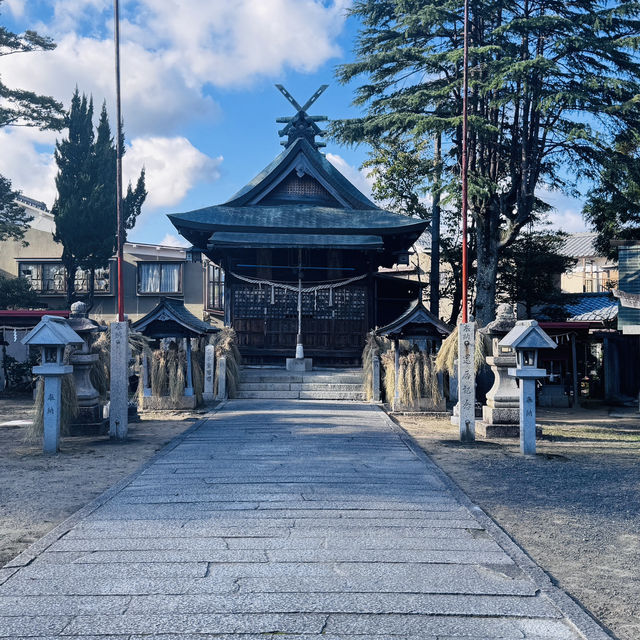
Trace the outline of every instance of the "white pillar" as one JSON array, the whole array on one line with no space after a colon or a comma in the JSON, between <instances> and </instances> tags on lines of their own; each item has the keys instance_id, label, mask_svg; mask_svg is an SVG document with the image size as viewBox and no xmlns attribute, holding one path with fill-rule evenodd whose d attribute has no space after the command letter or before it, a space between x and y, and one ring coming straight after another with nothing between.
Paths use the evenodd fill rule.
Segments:
<instances>
[{"instance_id":1,"label":"white pillar","mask_svg":"<svg viewBox=\"0 0 640 640\"><path fill-rule=\"evenodd\" d=\"M125 440L127 436L128 424L128 322L112 322L110 326L111 336L110 396L109 418L110 422L110 437L119 440Z\"/></svg>"},{"instance_id":2,"label":"white pillar","mask_svg":"<svg viewBox=\"0 0 640 640\"><path fill-rule=\"evenodd\" d=\"M394 395L392 405L392 409L394 412L399 401L399 341L396 339L394 342Z\"/></svg>"},{"instance_id":3,"label":"white pillar","mask_svg":"<svg viewBox=\"0 0 640 640\"><path fill-rule=\"evenodd\" d=\"M475 368L474 364L475 352L475 325L471 323L461 323L458 328L458 376L459 420L460 442L475 442Z\"/></svg>"},{"instance_id":4,"label":"white pillar","mask_svg":"<svg viewBox=\"0 0 640 640\"><path fill-rule=\"evenodd\" d=\"M535 378L519 378L520 416L520 449L522 454L527 455L536 455L536 417L535 386L536 382Z\"/></svg>"},{"instance_id":5,"label":"white pillar","mask_svg":"<svg viewBox=\"0 0 640 640\"><path fill-rule=\"evenodd\" d=\"M380 360L379 356L376 352L372 357L372 402L377 403L380 401Z\"/></svg>"},{"instance_id":6,"label":"white pillar","mask_svg":"<svg viewBox=\"0 0 640 640\"><path fill-rule=\"evenodd\" d=\"M218 358L218 389L216 397L217 400L222 400L226 399L227 395L226 382L226 356L222 356Z\"/></svg>"},{"instance_id":7,"label":"white pillar","mask_svg":"<svg viewBox=\"0 0 640 640\"><path fill-rule=\"evenodd\" d=\"M214 397L215 357L215 348L212 344L205 347L205 358L204 381L204 388L203 397L204 401L212 401Z\"/></svg>"},{"instance_id":8,"label":"white pillar","mask_svg":"<svg viewBox=\"0 0 640 640\"><path fill-rule=\"evenodd\" d=\"M61 397L62 376L71 373L73 369L68 365L46 364L32 368L34 373L43 376L43 453L48 454L55 454L59 452L60 446L61 414L62 395Z\"/></svg>"},{"instance_id":9,"label":"white pillar","mask_svg":"<svg viewBox=\"0 0 640 640\"><path fill-rule=\"evenodd\" d=\"M143 380L143 397L150 397L152 394L150 383L149 362L148 356L146 352L143 352L142 357L141 371Z\"/></svg>"},{"instance_id":10,"label":"white pillar","mask_svg":"<svg viewBox=\"0 0 640 640\"><path fill-rule=\"evenodd\" d=\"M186 381L184 395L186 397L192 397L194 393L192 377L192 365L191 358L192 354L191 345L191 340L188 336L186 339Z\"/></svg>"}]
</instances>

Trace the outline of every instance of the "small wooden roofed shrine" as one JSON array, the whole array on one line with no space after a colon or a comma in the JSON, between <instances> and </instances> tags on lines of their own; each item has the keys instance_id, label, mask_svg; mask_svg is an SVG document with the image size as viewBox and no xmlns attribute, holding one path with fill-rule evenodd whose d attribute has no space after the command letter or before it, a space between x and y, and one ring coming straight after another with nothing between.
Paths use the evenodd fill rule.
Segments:
<instances>
[{"instance_id":1,"label":"small wooden roofed shrine","mask_svg":"<svg viewBox=\"0 0 640 640\"><path fill-rule=\"evenodd\" d=\"M309 116L307 110L324 90L324 86L302 106L278 86L297 111L293 117L278 120L287 124L279 133L285 138L283 152L250 182L224 204L168 216L179 232L225 271L225 324L235 328L241 353L249 364L280 363L295 350L298 335L302 336L305 354L324 364L358 364L367 332L401 313L418 293L418 283L379 277L378 267L395 265L425 230L428 222L382 210L342 175L318 149L325 144L315 139L323 133L317 124L325 116Z\"/></svg>"},{"instance_id":2,"label":"small wooden roofed shrine","mask_svg":"<svg viewBox=\"0 0 640 640\"><path fill-rule=\"evenodd\" d=\"M401 315L392 322L385 326L376 330L376 334L394 340L407 340L419 345L424 351L428 344L433 345L427 350L434 352L441 342L445 338L451 333L451 329L434 314L425 307L421 299L418 299Z\"/></svg>"},{"instance_id":3,"label":"small wooden roofed shrine","mask_svg":"<svg viewBox=\"0 0 640 640\"><path fill-rule=\"evenodd\" d=\"M219 331L219 329L199 319L186 309L182 300L173 298L164 297L151 311L142 318L131 325L133 329L152 339L173 338L194 338Z\"/></svg>"},{"instance_id":4,"label":"small wooden roofed shrine","mask_svg":"<svg viewBox=\"0 0 640 640\"><path fill-rule=\"evenodd\" d=\"M186 375L184 397L182 406L173 408L195 408L196 404L193 385L192 360L191 339L218 332L219 329L199 319L186 309L182 300L168 297L164 297L149 313L139 320L132 324L132 328L149 338L158 340L167 338L184 339L184 345L186 357ZM160 405L156 406L151 396L151 389L149 365L146 353L143 353L141 368L143 380L143 409L166 408Z\"/></svg>"}]
</instances>

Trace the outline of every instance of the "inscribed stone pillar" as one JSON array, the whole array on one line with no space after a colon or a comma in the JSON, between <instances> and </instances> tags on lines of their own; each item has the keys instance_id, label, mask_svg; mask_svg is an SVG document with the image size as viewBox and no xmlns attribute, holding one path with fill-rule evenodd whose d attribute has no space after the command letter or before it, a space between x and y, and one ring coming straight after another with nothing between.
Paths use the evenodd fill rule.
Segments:
<instances>
[{"instance_id":1,"label":"inscribed stone pillar","mask_svg":"<svg viewBox=\"0 0 640 640\"><path fill-rule=\"evenodd\" d=\"M191 338L185 338L186 350L186 380L185 389L184 393L185 397L192 397L194 394L193 382L192 377L192 359Z\"/></svg>"},{"instance_id":2,"label":"inscribed stone pillar","mask_svg":"<svg viewBox=\"0 0 640 640\"><path fill-rule=\"evenodd\" d=\"M214 387L215 365L215 347L212 345L207 345L205 349L204 386L203 398L206 403L214 400Z\"/></svg>"},{"instance_id":3,"label":"inscribed stone pillar","mask_svg":"<svg viewBox=\"0 0 640 640\"><path fill-rule=\"evenodd\" d=\"M226 378L226 356L220 356L218 359L217 384L217 391L216 400L222 400L226 399L227 395Z\"/></svg>"},{"instance_id":4,"label":"inscribed stone pillar","mask_svg":"<svg viewBox=\"0 0 640 640\"><path fill-rule=\"evenodd\" d=\"M475 323L461 323L458 328L458 369L459 391L459 419L460 441L465 442L471 442L475 440L475 369L474 365L475 349Z\"/></svg>"},{"instance_id":5,"label":"inscribed stone pillar","mask_svg":"<svg viewBox=\"0 0 640 640\"><path fill-rule=\"evenodd\" d=\"M119 440L126 440L128 428L128 324L125 320L124 322L112 322L110 326L111 336L110 398L109 418L110 422L110 437Z\"/></svg>"}]
</instances>

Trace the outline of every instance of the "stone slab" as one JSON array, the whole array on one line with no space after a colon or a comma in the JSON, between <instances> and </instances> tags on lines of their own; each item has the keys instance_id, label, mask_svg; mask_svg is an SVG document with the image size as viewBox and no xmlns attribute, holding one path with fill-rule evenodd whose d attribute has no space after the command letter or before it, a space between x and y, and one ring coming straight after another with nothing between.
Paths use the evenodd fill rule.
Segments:
<instances>
[{"instance_id":1,"label":"stone slab","mask_svg":"<svg viewBox=\"0 0 640 640\"><path fill-rule=\"evenodd\" d=\"M22 554L0 577L0 638L108 637L112 640L162 638L166 640L249 640L267 637L327 640L364 640L474 638L602 639L608 636L566 597L560 597L548 578L501 533L380 410L370 405L318 400L277 400L234 400L178 440L143 470L118 486L59 533Z\"/></svg>"}]
</instances>

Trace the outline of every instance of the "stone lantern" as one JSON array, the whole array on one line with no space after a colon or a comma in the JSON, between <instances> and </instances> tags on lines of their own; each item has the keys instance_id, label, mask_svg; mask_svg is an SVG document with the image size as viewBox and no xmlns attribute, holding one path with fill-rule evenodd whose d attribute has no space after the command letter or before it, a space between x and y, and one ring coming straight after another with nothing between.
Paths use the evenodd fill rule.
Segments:
<instances>
[{"instance_id":1,"label":"stone lantern","mask_svg":"<svg viewBox=\"0 0 640 640\"><path fill-rule=\"evenodd\" d=\"M539 349L546 348L556 349L557 345L539 326L535 320L517 321L514 328L499 342L497 346L513 349L516 354L516 366L508 369L508 375L519 379L520 429L520 445L521 453L528 455L536 455L536 424L535 419L536 413L535 380L547 376L546 370L537 367L538 353Z\"/></svg>"},{"instance_id":2,"label":"stone lantern","mask_svg":"<svg viewBox=\"0 0 640 640\"><path fill-rule=\"evenodd\" d=\"M71 305L71 312L68 322L69 326L83 339L82 347L71 354L70 361L73 367L73 372L78 402L78 414L72 424L71 435L100 435L106 432L106 422L102 416L102 408L100 404L99 392L93 387L90 376L91 368L99 359L99 355L91 352L92 343L96 334L107 329L87 317L87 305L82 302L76 302Z\"/></svg>"},{"instance_id":3,"label":"stone lantern","mask_svg":"<svg viewBox=\"0 0 640 640\"><path fill-rule=\"evenodd\" d=\"M53 454L59 451L61 407L61 394L62 376L72 372L72 366L63 364L63 356L65 347L69 345L78 346L83 344L82 338L70 328L64 318L45 315L39 324L20 341L27 346L39 347L41 351L41 365L33 368L33 373L42 376L44 381L44 392L43 423L44 427L43 450L45 454Z\"/></svg>"},{"instance_id":4,"label":"stone lantern","mask_svg":"<svg viewBox=\"0 0 640 640\"><path fill-rule=\"evenodd\" d=\"M514 327L516 323L513 305L509 304L502 304L498 307L496 319L480 330L491 339L492 355L487 357L486 361L494 375L494 384L486 395L486 404L482 407L483 420L477 424L477 430L480 435L487 437L518 437L519 431L519 392L516 379L508 376L508 368L516 366L516 354L511 347L500 346L500 340L508 334Z\"/></svg>"}]
</instances>

